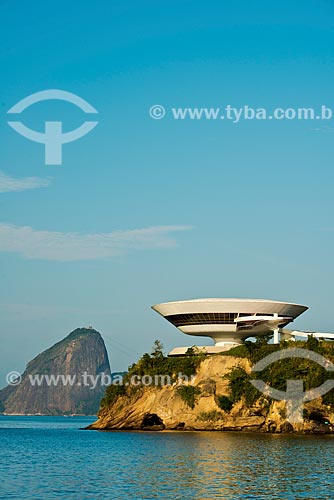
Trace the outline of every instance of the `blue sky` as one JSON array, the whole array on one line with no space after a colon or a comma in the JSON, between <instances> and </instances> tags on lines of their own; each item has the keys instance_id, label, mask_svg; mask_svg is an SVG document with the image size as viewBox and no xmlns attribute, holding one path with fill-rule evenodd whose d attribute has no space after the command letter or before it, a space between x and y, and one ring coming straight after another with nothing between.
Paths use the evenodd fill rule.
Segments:
<instances>
[{"instance_id":1,"label":"blue sky","mask_svg":"<svg viewBox=\"0 0 334 500\"><path fill-rule=\"evenodd\" d=\"M203 297L252 297L278 299L308 304L311 310L296 322L296 327L333 332L332 311L334 222L333 217L333 152L334 124L308 121L242 121L237 124L219 121L174 121L169 111L163 120L152 120L147 110L155 104L171 107L218 107L247 105L257 108L334 106L334 72L333 5L328 1L218 1L201 2L196 0L65 2L11 2L3 0L0 5L1 121L0 192L0 329L2 338L0 384L5 386L4 375L11 370L22 371L27 361L78 326L92 325L104 335L114 371L126 368L159 337L168 349L189 341L149 309L152 304L163 301ZM44 146L25 139L7 125L9 109L26 96L47 89L62 89L82 97L97 109L99 126L80 140L63 146L63 165L44 166ZM46 120L61 120L68 131L80 125L86 116L70 103L51 101L36 104L20 116L25 125L41 131Z\"/></svg>"}]
</instances>

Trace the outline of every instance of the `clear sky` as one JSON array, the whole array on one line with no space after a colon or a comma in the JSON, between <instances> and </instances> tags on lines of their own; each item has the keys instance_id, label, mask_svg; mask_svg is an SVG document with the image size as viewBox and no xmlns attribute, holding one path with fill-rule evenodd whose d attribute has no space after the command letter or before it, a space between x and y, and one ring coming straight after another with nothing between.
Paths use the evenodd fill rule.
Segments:
<instances>
[{"instance_id":1,"label":"clear sky","mask_svg":"<svg viewBox=\"0 0 334 500\"><path fill-rule=\"evenodd\" d=\"M239 0L181 0L47 1L0 1L1 121L0 192L0 321L1 341L0 386L5 385L4 374L11 370L21 371L31 358L79 326L92 325L104 335L114 371L125 369L159 337L167 348L194 343L149 309L152 304L164 301L205 297L252 297L292 301L308 305L311 309L296 322L296 327L333 332L334 167L334 124L308 121L249 121L172 120L171 107L223 107L227 105L262 107L334 107L334 5L328 0L282 0L278 2ZM7 110L26 96L47 89L59 89L75 93L97 109L99 125L82 139L63 146L63 165L44 165L44 146L24 138L9 128ZM58 101L41 102L24 111L19 119L33 129L43 131L45 121L61 120L66 132L80 125L87 117L74 105ZM153 120L147 110L157 103L168 109L165 119Z\"/></svg>"}]
</instances>

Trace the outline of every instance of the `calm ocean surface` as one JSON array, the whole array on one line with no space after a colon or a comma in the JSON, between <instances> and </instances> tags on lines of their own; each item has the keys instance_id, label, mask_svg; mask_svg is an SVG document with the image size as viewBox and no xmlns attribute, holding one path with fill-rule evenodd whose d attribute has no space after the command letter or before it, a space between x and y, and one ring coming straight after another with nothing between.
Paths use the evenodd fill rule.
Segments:
<instances>
[{"instance_id":1,"label":"calm ocean surface","mask_svg":"<svg viewBox=\"0 0 334 500\"><path fill-rule=\"evenodd\" d=\"M203 499L330 499L334 499L334 436L295 436L208 432L196 433L110 432L80 431L79 428L88 425L95 418L37 417L12 417L0 416L0 437L1 455L0 498L5 500L16 499L36 499L40 500L63 499L67 500L104 499Z\"/></svg>"}]
</instances>

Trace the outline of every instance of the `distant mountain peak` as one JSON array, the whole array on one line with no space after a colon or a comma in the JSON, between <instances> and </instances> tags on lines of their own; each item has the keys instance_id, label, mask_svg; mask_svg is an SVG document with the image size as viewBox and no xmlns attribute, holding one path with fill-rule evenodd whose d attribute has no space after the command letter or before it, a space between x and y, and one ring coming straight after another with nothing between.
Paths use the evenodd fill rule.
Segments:
<instances>
[{"instance_id":1,"label":"distant mountain peak","mask_svg":"<svg viewBox=\"0 0 334 500\"><path fill-rule=\"evenodd\" d=\"M105 387L101 382L100 374L111 375L108 357L104 342L100 333L91 327L81 327L70 332L66 337L38 355L28 363L20 384L15 386L8 386L0 392L0 401L4 409L4 413L23 414L44 414L48 415L71 414L94 414L98 411L100 399L104 395ZM31 383L38 376L43 376L43 383L39 385ZM51 378L55 383L48 384ZM96 386L92 387L96 381Z\"/></svg>"}]
</instances>

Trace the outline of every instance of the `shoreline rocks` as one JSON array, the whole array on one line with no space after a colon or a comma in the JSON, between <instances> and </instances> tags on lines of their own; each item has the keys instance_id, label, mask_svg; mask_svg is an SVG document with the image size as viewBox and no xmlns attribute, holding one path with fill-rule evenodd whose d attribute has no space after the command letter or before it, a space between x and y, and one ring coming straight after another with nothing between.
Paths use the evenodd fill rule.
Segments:
<instances>
[{"instance_id":1,"label":"shoreline rocks","mask_svg":"<svg viewBox=\"0 0 334 500\"><path fill-rule=\"evenodd\" d=\"M118 397L111 406L103 408L99 412L97 421L86 428L90 430L125 430L148 431L217 431L295 434L329 434L334 432L331 423L334 417L329 408L322 404L321 398L305 404L308 414L320 415L318 421L305 420L302 424L292 424L286 420L285 411L285 402L271 400L260 397L253 406L248 406L243 398L234 404L230 411L223 411L218 404L218 396L229 395L229 384L225 376L234 367L241 367L249 373L251 368L248 359L229 356L208 356L200 364L191 385L198 389L199 394L193 407L189 406L180 395L177 382L171 386L127 388L126 393ZM328 420L328 425L323 424L320 419Z\"/></svg>"}]
</instances>

